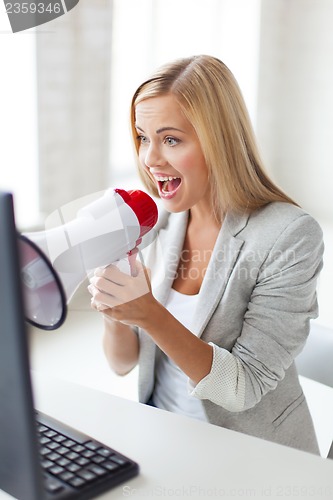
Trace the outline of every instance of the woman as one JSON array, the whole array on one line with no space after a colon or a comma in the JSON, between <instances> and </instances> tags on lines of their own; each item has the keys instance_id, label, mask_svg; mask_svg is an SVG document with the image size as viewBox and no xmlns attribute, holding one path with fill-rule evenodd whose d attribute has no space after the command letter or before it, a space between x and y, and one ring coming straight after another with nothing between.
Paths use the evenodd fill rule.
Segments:
<instances>
[{"instance_id":1,"label":"woman","mask_svg":"<svg viewBox=\"0 0 333 500\"><path fill-rule=\"evenodd\" d=\"M158 226L158 238L150 245L144 266L138 261L136 277L124 274L115 266L97 270L89 288L92 295L92 305L105 316L104 348L111 367L119 374L126 374L139 362L139 400L164 409L199 418L218 425L312 452L319 453L312 422L295 367L294 358L302 350L308 334L310 318L317 317L316 283L322 264L323 247L321 230L318 224L272 182L264 171L246 108L236 81L227 67L218 59L208 56L195 56L165 65L138 88L133 97L131 121L140 174L148 191L161 199L162 206Z\"/></svg>"}]
</instances>

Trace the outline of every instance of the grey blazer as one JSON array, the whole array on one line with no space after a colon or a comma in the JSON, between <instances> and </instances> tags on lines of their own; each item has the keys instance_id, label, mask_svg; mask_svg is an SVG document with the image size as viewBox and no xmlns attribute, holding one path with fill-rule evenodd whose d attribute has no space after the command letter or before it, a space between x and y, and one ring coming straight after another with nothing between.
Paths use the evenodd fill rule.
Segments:
<instances>
[{"instance_id":1,"label":"grey blazer","mask_svg":"<svg viewBox=\"0 0 333 500\"><path fill-rule=\"evenodd\" d=\"M241 362L245 372L245 406L242 412L231 412L207 399L202 401L209 422L214 424L276 442L315 453L319 452L312 421L298 378L294 362L295 356L302 350L309 332L310 319L317 317L316 281L322 267L323 247L322 232L317 222L300 208L286 203L272 203L251 214L228 213L218 236L199 294L199 305L195 313L195 333L203 339L229 351ZM152 271L152 284L154 296L164 305L174 279L183 245L187 223L188 213L170 214L162 212L157 226L158 236L143 252L145 263ZM146 403L154 390L154 365L159 349L144 331L139 330L140 347L139 364L139 400Z\"/></svg>"}]
</instances>

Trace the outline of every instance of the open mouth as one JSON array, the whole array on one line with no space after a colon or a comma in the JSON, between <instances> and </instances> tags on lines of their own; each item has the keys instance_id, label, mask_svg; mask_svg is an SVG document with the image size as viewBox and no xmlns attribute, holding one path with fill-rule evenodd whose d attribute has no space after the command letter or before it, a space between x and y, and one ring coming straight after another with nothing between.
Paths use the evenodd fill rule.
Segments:
<instances>
[{"instance_id":1,"label":"open mouth","mask_svg":"<svg viewBox=\"0 0 333 500\"><path fill-rule=\"evenodd\" d=\"M167 176L158 176L156 178L158 185L160 195L166 197L170 197L174 195L178 189L181 183L181 179L179 177Z\"/></svg>"}]
</instances>

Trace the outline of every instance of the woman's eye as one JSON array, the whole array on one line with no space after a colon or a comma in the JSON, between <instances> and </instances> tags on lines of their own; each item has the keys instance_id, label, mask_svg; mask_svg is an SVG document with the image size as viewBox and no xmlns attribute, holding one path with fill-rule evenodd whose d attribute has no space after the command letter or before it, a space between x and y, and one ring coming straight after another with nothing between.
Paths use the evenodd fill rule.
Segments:
<instances>
[{"instance_id":1,"label":"woman's eye","mask_svg":"<svg viewBox=\"0 0 333 500\"><path fill-rule=\"evenodd\" d=\"M165 143L169 145L169 146L173 146L177 145L180 141L177 139L173 137L166 137L165 139Z\"/></svg>"},{"instance_id":2,"label":"woman's eye","mask_svg":"<svg viewBox=\"0 0 333 500\"><path fill-rule=\"evenodd\" d=\"M142 135L138 135L137 138L138 142L142 144L144 144L148 142L148 140L146 136Z\"/></svg>"}]
</instances>

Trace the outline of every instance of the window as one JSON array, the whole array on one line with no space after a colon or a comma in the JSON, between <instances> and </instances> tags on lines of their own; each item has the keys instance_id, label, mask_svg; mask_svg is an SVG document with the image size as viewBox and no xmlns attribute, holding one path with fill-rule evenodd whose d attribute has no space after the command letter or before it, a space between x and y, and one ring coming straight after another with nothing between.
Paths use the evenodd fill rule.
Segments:
<instances>
[{"instance_id":1,"label":"window","mask_svg":"<svg viewBox=\"0 0 333 500\"><path fill-rule=\"evenodd\" d=\"M13 34L10 29L8 20L3 12L0 16L0 43L1 65L0 94L0 135L1 139L0 158L0 189L8 190L14 193L17 225L22 226L34 224L37 220L38 214L38 167L37 134L36 80L35 75L35 36L34 31L24 32L20 34Z\"/></svg>"}]
</instances>

